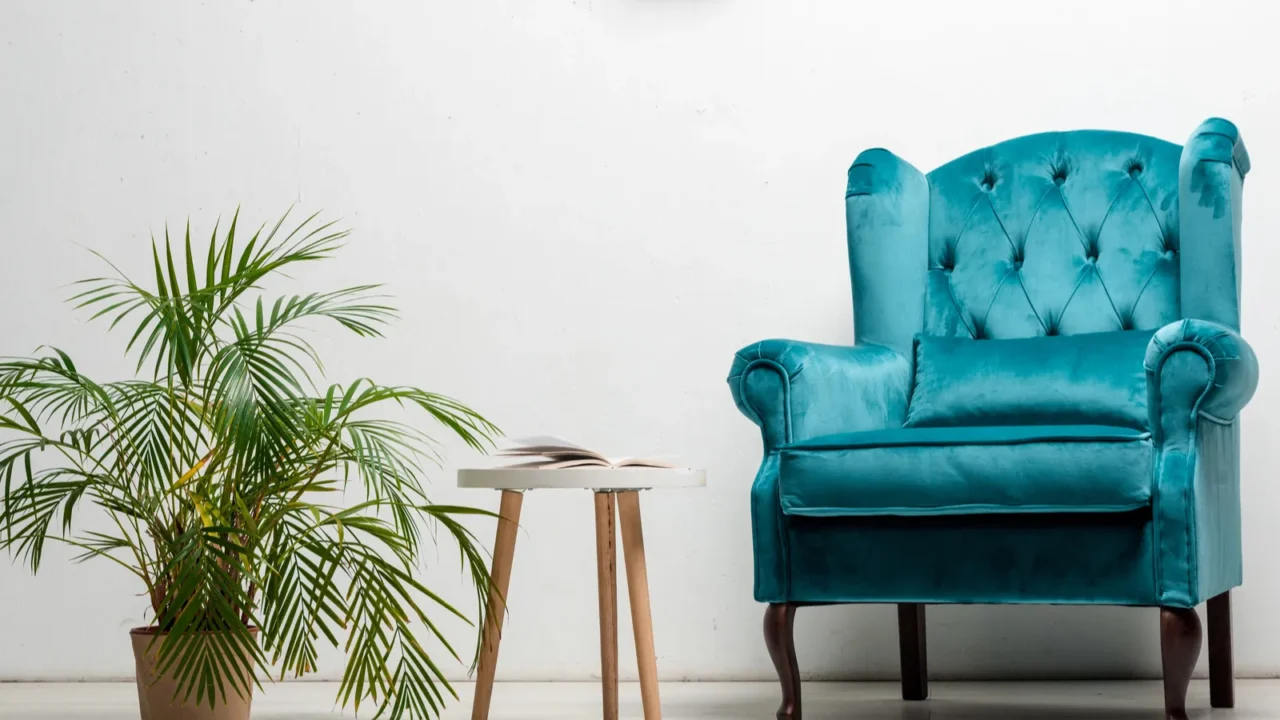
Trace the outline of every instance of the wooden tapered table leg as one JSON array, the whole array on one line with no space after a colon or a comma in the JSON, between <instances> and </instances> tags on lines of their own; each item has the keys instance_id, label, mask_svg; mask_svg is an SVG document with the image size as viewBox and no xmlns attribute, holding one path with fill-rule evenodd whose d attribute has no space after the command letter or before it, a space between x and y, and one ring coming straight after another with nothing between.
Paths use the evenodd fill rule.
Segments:
<instances>
[{"instance_id":1,"label":"wooden tapered table leg","mask_svg":"<svg viewBox=\"0 0 1280 720\"><path fill-rule=\"evenodd\" d=\"M482 644L471 720L487 720L489 713L503 624L506 614L506 604L523 495L520 491L509 491L503 490L497 530L490 573L491 581L486 620L482 637Z\"/></svg>"},{"instance_id":2,"label":"wooden tapered table leg","mask_svg":"<svg viewBox=\"0 0 1280 720\"><path fill-rule=\"evenodd\" d=\"M595 492L596 543L599 596L601 663L602 675L603 711L604 720L619 720L617 610L615 495L611 492Z\"/></svg>"},{"instance_id":3,"label":"wooden tapered table leg","mask_svg":"<svg viewBox=\"0 0 1280 720\"><path fill-rule=\"evenodd\" d=\"M638 491L617 492L622 539L640 682L644 720L661 720L661 711L646 564Z\"/></svg>"},{"instance_id":4,"label":"wooden tapered table leg","mask_svg":"<svg viewBox=\"0 0 1280 720\"><path fill-rule=\"evenodd\" d=\"M601 627L601 652L605 720L615 720L618 714L617 661L617 596L615 527L620 524L639 671L644 720L662 720L646 564L638 494L639 489L663 489L706 486L705 470L690 468L580 468L566 469L511 467L458 470L458 487L504 490L491 573L492 579L486 621L484 625L472 720L487 720L492 693L522 497L519 492L537 489L585 489L597 492L595 500Z\"/></svg>"}]
</instances>

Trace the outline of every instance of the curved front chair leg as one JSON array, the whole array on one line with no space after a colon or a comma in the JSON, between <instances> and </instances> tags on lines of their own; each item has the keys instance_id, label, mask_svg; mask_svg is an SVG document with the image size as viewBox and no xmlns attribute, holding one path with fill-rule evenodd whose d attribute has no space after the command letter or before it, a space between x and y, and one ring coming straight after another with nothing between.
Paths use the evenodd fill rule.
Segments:
<instances>
[{"instance_id":1,"label":"curved front chair leg","mask_svg":"<svg viewBox=\"0 0 1280 720\"><path fill-rule=\"evenodd\" d=\"M1191 677L1201 649L1202 637L1201 623L1195 610L1187 608L1161 608L1160 623L1162 664L1166 720L1188 720L1186 709L1186 696Z\"/></svg>"},{"instance_id":2,"label":"curved front chair leg","mask_svg":"<svg viewBox=\"0 0 1280 720\"><path fill-rule=\"evenodd\" d=\"M767 607L764 619L764 633L766 645L780 680L782 692L782 701L776 714L777 720L801 720L801 684L794 644L794 619L797 605L789 603L771 604Z\"/></svg>"}]
</instances>

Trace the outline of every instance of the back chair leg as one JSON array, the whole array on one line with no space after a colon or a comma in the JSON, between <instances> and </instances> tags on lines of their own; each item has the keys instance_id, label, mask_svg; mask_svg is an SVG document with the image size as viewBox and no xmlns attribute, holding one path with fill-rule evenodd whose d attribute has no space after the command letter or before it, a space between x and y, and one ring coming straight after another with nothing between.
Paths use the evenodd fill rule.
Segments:
<instances>
[{"instance_id":1,"label":"back chair leg","mask_svg":"<svg viewBox=\"0 0 1280 720\"><path fill-rule=\"evenodd\" d=\"M764 635L767 648L780 680L782 692L782 701L776 714L777 720L801 720L801 692L799 671L794 645L794 619L797 606L791 603L769 604L764 617Z\"/></svg>"},{"instance_id":2,"label":"back chair leg","mask_svg":"<svg viewBox=\"0 0 1280 720\"><path fill-rule=\"evenodd\" d=\"M922 701L928 699L927 654L925 605L913 603L898 604L898 626L900 650L902 695L904 700L913 701Z\"/></svg>"},{"instance_id":3,"label":"back chair leg","mask_svg":"<svg viewBox=\"0 0 1280 720\"><path fill-rule=\"evenodd\" d=\"M1207 616L1209 653L1210 703L1213 708L1234 708L1234 681L1230 590L1212 598L1207 601Z\"/></svg>"}]
</instances>

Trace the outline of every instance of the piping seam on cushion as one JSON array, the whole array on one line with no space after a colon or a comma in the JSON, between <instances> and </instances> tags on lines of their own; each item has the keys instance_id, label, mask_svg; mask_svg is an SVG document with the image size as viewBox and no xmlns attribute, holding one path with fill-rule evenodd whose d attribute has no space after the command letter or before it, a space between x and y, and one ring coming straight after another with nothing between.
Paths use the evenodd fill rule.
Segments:
<instances>
[{"instance_id":1,"label":"piping seam on cushion","mask_svg":"<svg viewBox=\"0 0 1280 720\"><path fill-rule=\"evenodd\" d=\"M791 516L810 517L822 517L935 516L975 514L1055 514L1124 513L1148 508L1152 504L1148 501L1109 505L1008 505L980 503L922 507L900 506L865 508L816 507L797 507L782 503L784 514Z\"/></svg>"},{"instance_id":2,"label":"piping seam on cushion","mask_svg":"<svg viewBox=\"0 0 1280 720\"><path fill-rule=\"evenodd\" d=\"M815 445L787 445L777 449L790 454L813 453L846 450L929 447L975 447L1030 444L1079 443L1115 443L1146 442L1152 439L1152 433L1135 431L1135 434L1126 436L1103 436L1069 435L998 439L967 442L933 441L921 441L857 445L845 444Z\"/></svg>"}]
</instances>

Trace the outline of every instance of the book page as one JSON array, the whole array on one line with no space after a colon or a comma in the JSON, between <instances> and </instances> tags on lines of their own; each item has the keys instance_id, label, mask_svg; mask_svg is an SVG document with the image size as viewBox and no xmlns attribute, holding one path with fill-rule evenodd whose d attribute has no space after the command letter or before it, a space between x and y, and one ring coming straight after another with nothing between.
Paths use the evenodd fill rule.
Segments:
<instances>
[{"instance_id":1,"label":"book page","mask_svg":"<svg viewBox=\"0 0 1280 720\"><path fill-rule=\"evenodd\" d=\"M526 460L506 467L520 468L563 469L578 467L603 467L608 468L641 467L671 469L679 466L654 458L627 457L612 459L582 446L554 436L534 436L522 438L511 438L506 441L511 444L496 454L501 457L522 458Z\"/></svg>"},{"instance_id":2,"label":"book page","mask_svg":"<svg viewBox=\"0 0 1280 720\"><path fill-rule=\"evenodd\" d=\"M532 469L565 469L583 467L595 467L600 468L610 466L594 458L584 457L564 459L547 458L505 466L509 468Z\"/></svg>"},{"instance_id":3,"label":"book page","mask_svg":"<svg viewBox=\"0 0 1280 720\"><path fill-rule=\"evenodd\" d=\"M621 458L612 461L611 466L615 468L634 467L642 467L666 469L674 469L679 466L670 463L655 459L637 458Z\"/></svg>"},{"instance_id":4,"label":"book page","mask_svg":"<svg viewBox=\"0 0 1280 720\"><path fill-rule=\"evenodd\" d=\"M496 453L500 456L545 456L551 458L567 459L572 458L589 458L597 460L599 465L608 465L610 460L601 454L561 438L550 436L536 436L532 437L509 439L515 446Z\"/></svg>"}]
</instances>

